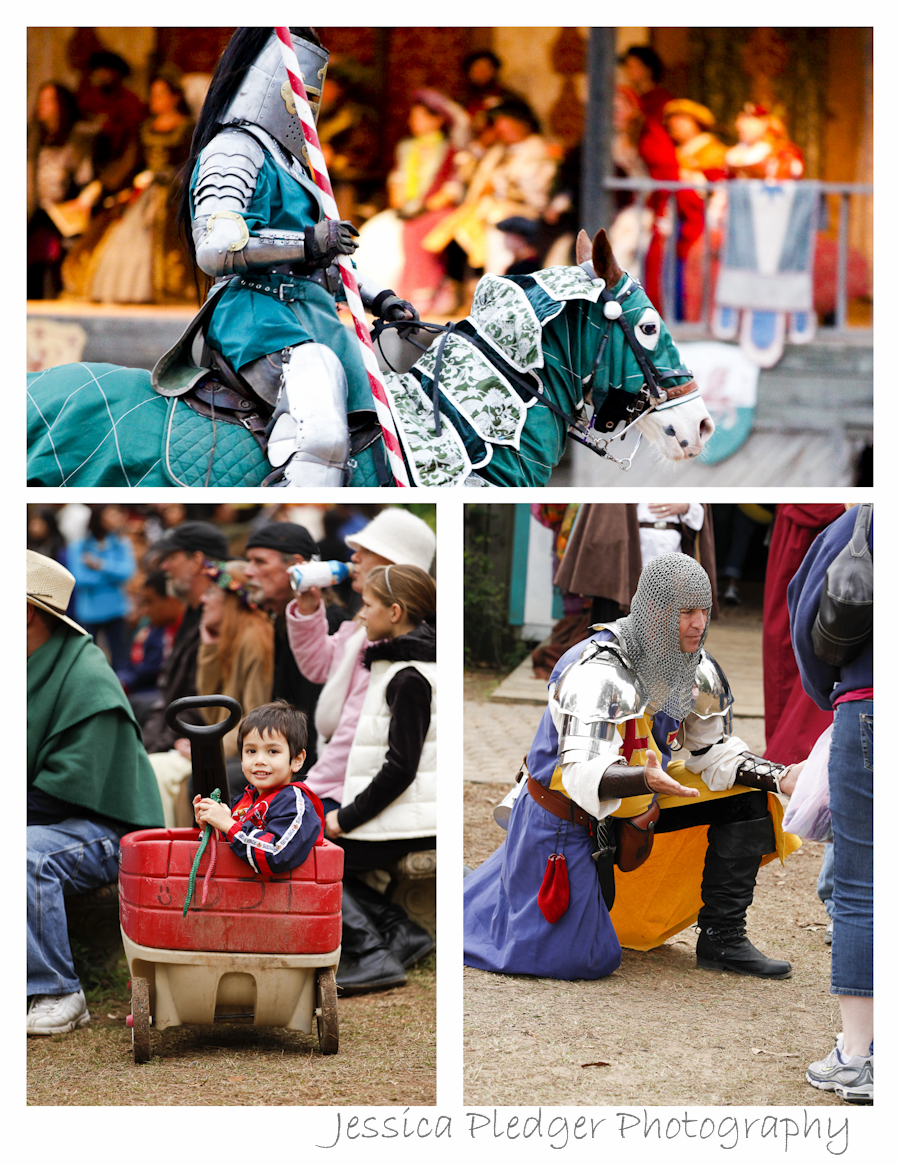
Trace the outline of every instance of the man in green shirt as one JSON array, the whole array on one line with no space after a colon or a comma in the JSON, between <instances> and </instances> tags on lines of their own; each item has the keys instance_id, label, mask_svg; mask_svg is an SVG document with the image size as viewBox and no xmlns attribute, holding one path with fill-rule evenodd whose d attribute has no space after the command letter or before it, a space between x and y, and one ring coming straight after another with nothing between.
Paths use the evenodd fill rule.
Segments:
<instances>
[{"instance_id":1,"label":"man in green shirt","mask_svg":"<svg viewBox=\"0 0 900 1165\"><path fill-rule=\"evenodd\" d=\"M27 551L27 866L28 872L27 1035L58 1035L90 1022L90 1015L72 961L67 931L64 895L83 892L117 879L117 855L121 836L135 829L164 825L156 780L141 741L140 730L120 684L105 657L84 629L65 615L75 578L53 559Z\"/></svg>"}]
</instances>

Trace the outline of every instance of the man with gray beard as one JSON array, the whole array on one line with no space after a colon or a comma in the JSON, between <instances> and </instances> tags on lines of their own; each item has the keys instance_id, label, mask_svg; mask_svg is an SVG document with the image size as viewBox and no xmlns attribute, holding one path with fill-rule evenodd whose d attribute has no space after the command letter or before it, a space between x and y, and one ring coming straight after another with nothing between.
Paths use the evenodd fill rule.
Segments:
<instances>
[{"instance_id":1,"label":"man with gray beard","mask_svg":"<svg viewBox=\"0 0 900 1165\"><path fill-rule=\"evenodd\" d=\"M205 522L193 521L184 523L168 531L152 548L152 552L158 559L158 565L167 575L167 590L186 603L186 608L170 654L159 676L160 697L151 707L143 727L144 743L148 753L163 753L175 747L176 734L165 722L165 711L170 703L185 696L196 695L196 665L200 639L201 597L211 582L205 568L210 561L221 565L228 557L228 545L225 537L217 527ZM183 721L200 724L204 723L199 713L181 713Z\"/></svg>"}]
</instances>

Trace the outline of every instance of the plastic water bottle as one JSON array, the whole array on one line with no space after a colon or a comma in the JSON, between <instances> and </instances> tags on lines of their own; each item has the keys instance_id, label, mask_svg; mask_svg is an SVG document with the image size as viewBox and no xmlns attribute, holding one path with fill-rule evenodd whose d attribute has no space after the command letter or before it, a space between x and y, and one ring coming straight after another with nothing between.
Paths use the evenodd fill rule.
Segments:
<instances>
[{"instance_id":1,"label":"plastic water bottle","mask_svg":"<svg viewBox=\"0 0 900 1165\"><path fill-rule=\"evenodd\" d=\"M327 587L337 585L352 576L354 567L352 563L335 560L326 560L294 565L287 569L292 589L296 595L313 587Z\"/></svg>"}]
</instances>

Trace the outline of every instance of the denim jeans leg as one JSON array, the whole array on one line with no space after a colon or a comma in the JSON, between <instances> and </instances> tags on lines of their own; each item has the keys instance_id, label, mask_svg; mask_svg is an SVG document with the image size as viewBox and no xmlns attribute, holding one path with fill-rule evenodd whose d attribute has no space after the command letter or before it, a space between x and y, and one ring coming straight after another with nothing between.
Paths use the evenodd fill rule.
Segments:
<instances>
[{"instance_id":1,"label":"denim jeans leg","mask_svg":"<svg viewBox=\"0 0 900 1165\"><path fill-rule=\"evenodd\" d=\"M824 906L830 919L833 915L834 849L832 841L825 844L822 864L817 883L817 893Z\"/></svg>"},{"instance_id":2,"label":"denim jeans leg","mask_svg":"<svg viewBox=\"0 0 900 1165\"><path fill-rule=\"evenodd\" d=\"M27 994L67 994L80 990L80 984L74 970L68 936L64 897L65 893L80 893L117 879L119 837L97 823L75 818L71 818L52 826L27 826Z\"/></svg>"},{"instance_id":3,"label":"denim jeans leg","mask_svg":"<svg viewBox=\"0 0 900 1165\"><path fill-rule=\"evenodd\" d=\"M829 789L834 841L834 923L831 992L838 995L869 996L873 994L873 795L872 747L873 741L873 701L850 701L838 705L835 712L834 728L829 763Z\"/></svg>"}]
</instances>

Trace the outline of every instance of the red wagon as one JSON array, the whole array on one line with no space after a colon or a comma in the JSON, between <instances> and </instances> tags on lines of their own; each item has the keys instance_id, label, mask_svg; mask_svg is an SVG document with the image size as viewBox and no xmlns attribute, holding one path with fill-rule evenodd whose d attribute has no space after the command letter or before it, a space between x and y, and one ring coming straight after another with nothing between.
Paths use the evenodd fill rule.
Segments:
<instances>
[{"instance_id":1,"label":"red wagon","mask_svg":"<svg viewBox=\"0 0 900 1165\"><path fill-rule=\"evenodd\" d=\"M340 957L343 850L326 840L314 848L303 865L272 879L257 874L220 841L205 903L201 905L202 883L212 860L212 844L201 857L191 908L183 918L190 872L203 834L198 828L141 830L124 836L120 844L120 924L131 977L134 1062L150 1060L150 1024L160 1030L177 1025L237 1021L262 1026L280 1026L310 1034L315 1018L320 1049L326 1055L338 1051L336 969ZM178 731L190 736L195 753L207 751L212 738L207 730L178 721ZM214 726L216 745L235 721L233 709L229 719ZM203 767L194 756L194 791L209 795L198 775ZM223 770L206 776L226 787ZM189 698L224 705L227 697ZM187 701L179 701L169 709L174 717Z\"/></svg>"}]
</instances>

